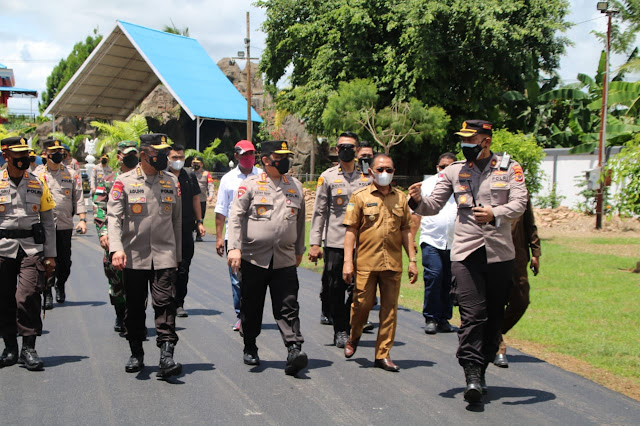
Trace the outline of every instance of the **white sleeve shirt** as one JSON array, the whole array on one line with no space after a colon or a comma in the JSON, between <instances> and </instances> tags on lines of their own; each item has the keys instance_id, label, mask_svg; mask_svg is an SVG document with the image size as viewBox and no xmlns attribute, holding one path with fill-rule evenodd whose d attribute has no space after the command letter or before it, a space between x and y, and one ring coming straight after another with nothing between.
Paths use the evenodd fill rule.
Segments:
<instances>
[{"instance_id":1,"label":"white sleeve shirt","mask_svg":"<svg viewBox=\"0 0 640 426\"><path fill-rule=\"evenodd\" d=\"M247 175L243 174L238 166L222 176L219 186L216 205L214 211L216 213L222 214L226 218L228 218L234 196L240 185L247 177L255 175L262 172L262 170L254 166L251 172ZM227 220L225 220L225 240L228 240L228 231Z\"/></svg>"},{"instance_id":2,"label":"white sleeve shirt","mask_svg":"<svg viewBox=\"0 0 640 426\"><path fill-rule=\"evenodd\" d=\"M457 215L457 208L453 194L439 213L434 216L423 216L421 220L421 225L420 244L426 243L440 250L450 250L453 242L455 219ZM428 197L434 189L436 184L441 178L441 172L424 180L421 189L423 198Z\"/></svg>"}]
</instances>

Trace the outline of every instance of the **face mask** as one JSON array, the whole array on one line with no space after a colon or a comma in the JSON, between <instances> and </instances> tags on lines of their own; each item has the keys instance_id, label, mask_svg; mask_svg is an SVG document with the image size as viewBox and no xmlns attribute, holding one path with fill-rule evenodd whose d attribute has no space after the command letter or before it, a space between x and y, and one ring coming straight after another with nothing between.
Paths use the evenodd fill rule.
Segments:
<instances>
[{"instance_id":1,"label":"face mask","mask_svg":"<svg viewBox=\"0 0 640 426\"><path fill-rule=\"evenodd\" d=\"M254 157L252 156L241 156L239 162L239 164L242 168L247 169L252 169L254 165L255 161Z\"/></svg>"},{"instance_id":2,"label":"face mask","mask_svg":"<svg viewBox=\"0 0 640 426\"><path fill-rule=\"evenodd\" d=\"M181 160L176 160L178 161L169 161L169 167L174 170L177 171L182 169L184 165L185 162Z\"/></svg>"},{"instance_id":3,"label":"face mask","mask_svg":"<svg viewBox=\"0 0 640 426\"><path fill-rule=\"evenodd\" d=\"M57 153L51 154L49 155L49 159L53 162L57 164L60 164L63 160L63 154L59 152L55 152Z\"/></svg>"},{"instance_id":4,"label":"face mask","mask_svg":"<svg viewBox=\"0 0 640 426\"><path fill-rule=\"evenodd\" d=\"M363 174L367 175L369 174L369 170L371 163L371 158L365 157L358 159L358 162L360 169L363 173Z\"/></svg>"},{"instance_id":5,"label":"face mask","mask_svg":"<svg viewBox=\"0 0 640 426\"><path fill-rule=\"evenodd\" d=\"M35 163L36 159L36 157L29 157L29 159L31 163Z\"/></svg>"},{"instance_id":6,"label":"face mask","mask_svg":"<svg viewBox=\"0 0 640 426\"><path fill-rule=\"evenodd\" d=\"M386 186L390 185L390 184L393 179L394 174L392 173L387 173L386 171L379 174L373 173L373 177L375 182L380 186Z\"/></svg>"},{"instance_id":7,"label":"face mask","mask_svg":"<svg viewBox=\"0 0 640 426\"><path fill-rule=\"evenodd\" d=\"M483 149L481 145L482 144L461 143L461 147L463 152L464 157L470 162L475 161L479 156Z\"/></svg>"},{"instance_id":8,"label":"face mask","mask_svg":"<svg viewBox=\"0 0 640 426\"><path fill-rule=\"evenodd\" d=\"M27 170L29 167L31 162L27 155L26 157L21 157L13 158L12 162L15 167L20 170Z\"/></svg>"},{"instance_id":9,"label":"face mask","mask_svg":"<svg viewBox=\"0 0 640 426\"><path fill-rule=\"evenodd\" d=\"M355 157L355 150L352 148L343 148L339 150L338 155L339 160L343 162L352 162Z\"/></svg>"},{"instance_id":10,"label":"face mask","mask_svg":"<svg viewBox=\"0 0 640 426\"><path fill-rule=\"evenodd\" d=\"M155 156L148 156L148 160L149 164L159 171L165 170L167 168L168 160L166 153L162 152L160 152Z\"/></svg>"},{"instance_id":11,"label":"face mask","mask_svg":"<svg viewBox=\"0 0 640 426\"><path fill-rule=\"evenodd\" d=\"M137 155L128 155L124 157L123 156L122 162L124 166L130 169L136 167L139 161Z\"/></svg>"},{"instance_id":12,"label":"face mask","mask_svg":"<svg viewBox=\"0 0 640 426\"><path fill-rule=\"evenodd\" d=\"M101 162L102 165L106 165L108 161L107 159L102 159Z\"/></svg>"},{"instance_id":13,"label":"face mask","mask_svg":"<svg viewBox=\"0 0 640 426\"><path fill-rule=\"evenodd\" d=\"M197 170L196 171L200 169L202 167L198 164L193 164L192 166L193 170Z\"/></svg>"},{"instance_id":14,"label":"face mask","mask_svg":"<svg viewBox=\"0 0 640 426\"><path fill-rule=\"evenodd\" d=\"M288 157L286 157L280 160L276 161L272 161L272 166L274 166L278 171L281 175L282 175L286 174L289 170L290 166Z\"/></svg>"}]
</instances>

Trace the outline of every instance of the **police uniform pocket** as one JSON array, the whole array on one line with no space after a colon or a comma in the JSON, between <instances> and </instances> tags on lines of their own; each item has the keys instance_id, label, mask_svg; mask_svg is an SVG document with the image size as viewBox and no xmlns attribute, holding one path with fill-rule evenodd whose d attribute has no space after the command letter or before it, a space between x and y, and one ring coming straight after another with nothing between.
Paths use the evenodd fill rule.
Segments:
<instances>
[{"instance_id":1,"label":"police uniform pocket","mask_svg":"<svg viewBox=\"0 0 640 426\"><path fill-rule=\"evenodd\" d=\"M373 207L365 207L363 210L363 215L364 227L369 227L373 225L378 219L380 212L380 208L377 206Z\"/></svg>"},{"instance_id":2,"label":"police uniform pocket","mask_svg":"<svg viewBox=\"0 0 640 426\"><path fill-rule=\"evenodd\" d=\"M265 198L267 197L263 197L253 204L253 210L250 218L253 220L269 220L271 217L273 209L273 204L270 199Z\"/></svg>"},{"instance_id":3,"label":"police uniform pocket","mask_svg":"<svg viewBox=\"0 0 640 426\"><path fill-rule=\"evenodd\" d=\"M160 215L171 215L173 210L173 206L174 206L176 202L176 197L172 194L163 194L161 199L162 203L161 204Z\"/></svg>"},{"instance_id":4,"label":"police uniform pocket","mask_svg":"<svg viewBox=\"0 0 640 426\"><path fill-rule=\"evenodd\" d=\"M341 209L347 205L348 199L343 188L333 188L331 191L332 202L334 207L337 209Z\"/></svg>"},{"instance_id":5,"label":"police uniform pocket","mask_svg":"<svg viewBox=\"0 0 640 426\"><path fill-rule=\"evenodd\" d=\"M129 206L128 210L132 218L133 217L140 217L148 215L148 208L146 200L146 197L133 197L129 196Z\"/></svg>"},{"instance_id":6,"label":"police uniform pocket","mask_svg":"<svg viewBox=\"0 0 640 426\"><path fill-rule=\"evenodd\" d=\"M73 181L71 181L63 180L60 186L61 186L61 190L63 195L66 196L71 196L73 188Z\"/></svg>"},{"instance_id":7,"label":"police uniform pocket","mask_svg":"<svg viewBox=\"0 0 640 426\"><path fill-rule=\"evenodd\" d=\"M26 200L25 211L27 215L36 215L40 213L41 194L27 192Z\"/></svg>"},{"instance_id":8,"label":"police uniform pocket","mask_svg":"<svg viewBox=\"0 0 640 426\"><path fill-rule=\"evenodd\" d=\"M286 202L285 219L287 220L296 221L297 219L298 214L300 206L299 204L300 203L295 200L287 199Z\"/></svg>"},{"instance_id":9,"label":"police uniform pocket","mask_svg":"<svg viewBox=\"0 0 640 426\"><path fill-rule=\"evenodd\" d=\"M501 182L495 182L491 184L491 205L494 206L506 204L508 202L509 192L509 187L507 183ZM505 184L505 187L500 185Z\"/></svg>"},{"instance_id":10,"label":"police uniform pocket","mask_svg":"<svg viewBox=\"0 0 640 426\"><path fill-rule=\"evenodd\" d=\"M454 193L455 198L458 208L471 208L473 205L473 195L467 186L463 185L458 185Z\"/></svg>"},{"instance_id":11,"label":"police uniform pocket","mask_svg":"<svg viewBox=\"0 0 640 426\"><path fill-rule=\"evenodd\" d=\"M12 206L10 190L8 188L6 189L0 190L0 215L4 215L8 214L12 212Z\"/></svg>"}]
</instances>

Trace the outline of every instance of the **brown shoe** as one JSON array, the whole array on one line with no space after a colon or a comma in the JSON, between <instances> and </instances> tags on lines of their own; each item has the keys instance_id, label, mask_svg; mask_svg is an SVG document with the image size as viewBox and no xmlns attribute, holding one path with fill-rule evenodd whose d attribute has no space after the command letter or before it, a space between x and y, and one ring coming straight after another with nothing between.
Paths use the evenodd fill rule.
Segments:
<instances>
[{"instance_id":1,"label":"brown shoe","mask_svg":"<svg viewBox=\"0 0 640 426\"><path fill-rule=\"evenodd\" d=\"M390 357L388 357L384 359L376 359L374 363L374 367L381 368L387 371L396 372L397 372L401 369L398 366L393 363Z\"/></svg>"},{"instance_id":2,"label":"brown shoe","mask_svg":"<svg viewBox=\"0 0 640 426\"><path fill-rule=\"evenodd\" d=\"M346 343L344 349L344 353L346 358L351 358L355 353L360 339L357 339L353 340L349 338Z\"/></svg>"}]
</instances>

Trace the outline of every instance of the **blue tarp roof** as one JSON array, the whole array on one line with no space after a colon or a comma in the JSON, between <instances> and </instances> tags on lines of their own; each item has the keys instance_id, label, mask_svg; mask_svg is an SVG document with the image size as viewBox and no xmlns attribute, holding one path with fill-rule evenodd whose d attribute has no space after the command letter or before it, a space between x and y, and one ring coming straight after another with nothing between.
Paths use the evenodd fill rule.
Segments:
<instances>
[{"instance_id":1,"label":"blue tarp roof","mask_svg":"<svg viewBox=\"0 0 640 426\"><path fill-rule=\"evenodd\" d=\"M81 67L48 107L44 114L84 116L113 119L125 119L159 83L163 83L185 111L192 119L196 117L213 119L247 121L247 103L245 99L209 56L197 40L152 29L117 20L117 25L111 33L104 38ZM252 109L251 121L261 122L259 115Z\"/></svg>"},{"instance_id":2,"label":"blue tarp roof","mask_svg":"<svg viewBox=\"0 0 640 426\"><path fill-rule=\"evenodd\" d=\"M0 91L5 91L18 93L23 94L33 94L37 96L37 90L30 89L26 89L9 86L0 86Z\"/></svg>"}]
</instances>

